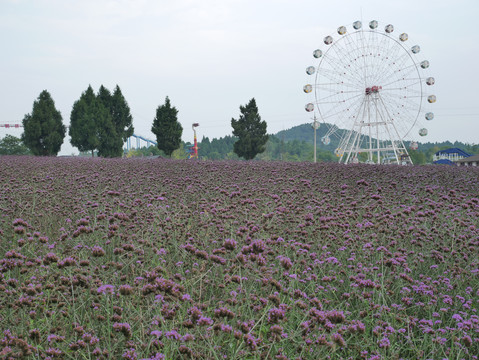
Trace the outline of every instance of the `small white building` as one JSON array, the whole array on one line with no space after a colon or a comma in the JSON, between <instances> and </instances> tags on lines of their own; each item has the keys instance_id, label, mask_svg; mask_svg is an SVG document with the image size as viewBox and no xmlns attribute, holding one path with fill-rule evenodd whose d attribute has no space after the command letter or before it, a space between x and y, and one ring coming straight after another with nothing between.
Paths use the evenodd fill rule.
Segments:
<instances>
[{"instance_id":1,"label":"small white building","mask_svg":"<svg viewBox=\"0 0 479 360\"><path fill-rule=\"evenodd\" d=\"M459 160L472 156L461 149L457 148L448 148L448 149L437 151L433 156L433 163L438 164L447 164L452 165Z\"/></svg>"},{"instance_id":2,"label":"small white building","mask_svg":"<svg viewBox=\"0 0 479 360\"><path fill-rule=\"evenodd\" d=\"M479 154L471 156L455 161L455 163L459 166L479 166Z\"/></svg>"}]
</instances>

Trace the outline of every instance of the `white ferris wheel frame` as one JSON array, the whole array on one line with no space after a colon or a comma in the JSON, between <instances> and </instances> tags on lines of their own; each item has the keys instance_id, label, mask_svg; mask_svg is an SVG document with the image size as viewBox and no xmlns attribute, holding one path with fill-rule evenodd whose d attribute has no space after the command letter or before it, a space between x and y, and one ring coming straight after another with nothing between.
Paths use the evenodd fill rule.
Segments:
<instances>
[{"instance_id":1,"label":"white ferris wheel frame","mask_svg":"<svg viewBox=\"0 0 479 360\"><path fill-rule=\"evenodd\" d=\"M373 20L369 23L370 29L364 30L360 22L354 23L355 31L348 33L345 26L338 27L339 38L335 42L332 36L326 36L323 41L328 47L326 51L318 49L312 53L319 61L317 67L309 66L306 71L310 75L315 74L315 85L306 85L303 90L309 94L314 89L314 102L306 105L306 111L316 111L323 123L330 124L328 131L322 139L325 144L330 142L330 136L338 136L338 129L346 129L339 141L339 145L335 152L341 163L359 163L359 154L365 153L367 158L366 162L406 164L413 164L405 143L411 137L413 130L421 125L420 115L425 112L425 95L426 83L421 73L430 66L427 60L417 61L415 57L420 50L420 46L406 47L408 35L403 32L397 40L391 35L394 30L392 25L387 25L384 32L377 31L377 22ZM435 79L428 77L426 85L434 85ZM426 120L431 120L435 116L430 112L426 114ZM435 102L435 95L430 95L427 102L431 103ZM421 136L426 135L428 130L424 129L419 130ZM411 140L411 149L418 144ZM373 29L370 24L376 25Z\"/></svg>"}]
</instances>

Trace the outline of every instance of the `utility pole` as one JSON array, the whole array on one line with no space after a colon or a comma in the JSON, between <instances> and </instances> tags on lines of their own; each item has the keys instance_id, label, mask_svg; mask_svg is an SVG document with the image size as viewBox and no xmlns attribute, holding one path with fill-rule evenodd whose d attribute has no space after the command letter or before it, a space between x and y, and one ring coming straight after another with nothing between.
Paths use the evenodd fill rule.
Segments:
<instances>
[{"instance_id":1,"label":"utility pole","mask_svg":"<svg viewBox=\"0 0 479 360\"><path fill-rule=\"evenodd\" d=\"M320 124L317 120L316 115L315 113L313 120L312 126L314 130L314 162L315 164L317 160L316 151L316 130L319 128Z\"/></svg>"}]
</instances>

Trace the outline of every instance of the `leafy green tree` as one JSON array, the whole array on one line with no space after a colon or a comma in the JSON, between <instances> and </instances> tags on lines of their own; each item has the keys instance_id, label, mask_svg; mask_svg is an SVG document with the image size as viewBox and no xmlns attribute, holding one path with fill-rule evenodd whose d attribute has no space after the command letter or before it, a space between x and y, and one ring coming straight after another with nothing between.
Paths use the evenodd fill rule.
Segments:
<instances>
[{"instance_id":1,"label":"leafy green tree","mask_svg":"<svg viewBox=\"0 0 479 360\"><path fill-rule=\"evenodd\" d=\"M338 159L331 151L319 150L317 153L317 160L320 161L331 162L335 162L339 161L336 159Z\"/></svg>"},{"instance_id":2,"label":"leafy green tree","mask_svg":"<svg viewBox=\"0 0 479 360\"><path fill-rule=\"evenodd\" d=\"M210 141L208 137L203 136L203 137L200 143L198 145L200 149L201 147L201 152L200 156L208 156L211 147L210 145Z\"/></svg>"},{"instance_id":3,"label":"leafy green tree","mask_svg":"<svg viewBox=\"0 0 479 360\"><path fill-rule=\"evenodd\" d=\"M54 101L47 90L43 90L33 105L32 113L25 115L23 122L24 132L21 137L22 141L31 151L35 155L48 156L57 155L60 150L63 143L67 128L63 125L61 113L55 107Z\"/></svg>"},{"instance_id":4,"label":"leafy green tree","mask_svg":"<svg viewBox=\"0 0 479 360\"><path fill-rule=\"evenodd\" d=\"M426 155L422 152L418 150L411 150L411 148L408 152L412 161L414 165L421 165L426 163Z\"/></svg>"},{"instance_id":5,"label":"leafy green tree","mask_svg":"<svg viewBox=\"0 0 479 360\"><path fill-rule=\"evenodd\" d=\"M261 118L259 114L255 99L253 97L246 106L240 106L240 110L241 114L238 120L232 118L231 125L233 128L233 135L239 138L234 144L234 152L240 157L250 160L254 158L257 154L262 153L265 149L265 145L268 139L268 136L266 130L267 125L265 121L261 121Z\"/></svg>"},{"instance_id":6,"label":"leafy green tree","mask_svg":"<svg viewBox=\"0 0 479 360\"><path fill-rule=\"evenodd\" d=\"M163 157L164 153L157 148L156 146L152 145L148 147L145 146L138 149L132 149L127 153L126 157L144 157L155 156L159 156Z\"/></svg>"},{"instance_id":7,"label":"leafy green tree","mask_svg":"<svg viewBox=\"0 0 479 360\"><path fill-rule=\"evenodd\" d=\"M169 98L166 97L164 105L161 105L157 108L151 131L156 135L157 145L159 149L164 151L167 156L171 157L173 151L179 148L181 144L181 138L183 129L177 118L178 110L174 107L172 107Z\"/></svg>"},{"instance_id":8,"label":"leafy green tree","mask_svg":"<svg viewBox=\"0 0 479 360\"><path fill-rule=\"evenodd\" d=\"M139 149L131 149L127 152L126 156L127 158L138 157L142 157L144 156L143 152Z\"/></svg>"},{"instance_id":9,"label":"leafy green tree","mask_svg":"<svg viewBox=\"0 0 479 360\"><path fill-rule=\"evenodd\" d=\"M0 155L27 155L32 154L30 150L24 145L21 139L11 135L7 135L2 139L0 139Z\"/></svg>"},{"instance_id":10,"label":"leafy green tree","mask_svg":"<svg viewBox=\"0 0 479 360\"><path fill-rule=\"evenodd\" d=\"M210 152L210 155L209 153L208 159L213 160L220 160L222 158L220 154L220 153L216 152L218 151L212 151L214 152Z\"/></svg>"},{"instance_id":11,"label":"leafy green tree","mask_svg":"<svg viewBox=\"0 0 479 360\"><path fill-rule=\"evenodd\" d=\"M185 149L186 149L186 144L183 142L181 142L180 147L176 149L172 152L171 157L173 159L186 159L188 158L188 154Z\"/></svg>"}]
</instances>

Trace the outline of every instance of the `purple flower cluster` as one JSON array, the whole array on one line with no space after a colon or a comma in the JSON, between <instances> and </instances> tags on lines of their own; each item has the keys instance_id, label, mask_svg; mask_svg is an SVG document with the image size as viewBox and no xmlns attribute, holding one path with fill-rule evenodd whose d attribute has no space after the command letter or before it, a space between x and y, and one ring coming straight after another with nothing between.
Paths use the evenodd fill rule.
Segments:
<instances>
[{"instance_id":1,"label":"purple flower cluster","mask_svg":"<svg viewBox=\"0 0 479 360\"><path fill-rule=\"evenodd\" d=\"M0 358L58 358L69 357L104 359L237 358L314 359L331 357L360 359L467 358L475 360L479 351L479 260L479 198L479 170L471 168L378 166L227 161L218 162L154 160L1 157L0 162L0 299L0 318L7 327L0 336Z\"/></svg>"}]
</instances>

